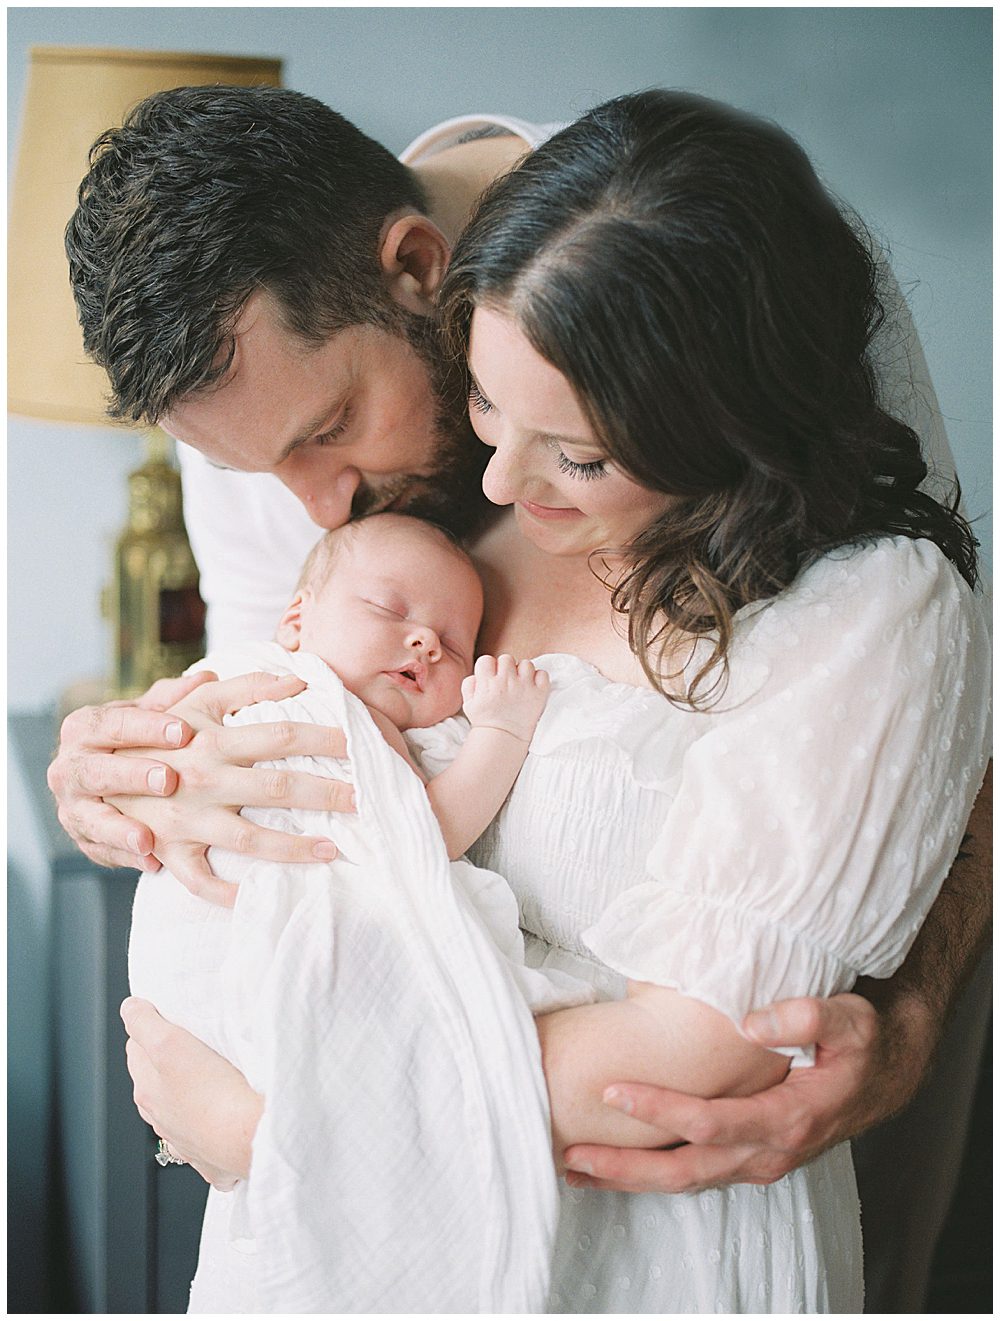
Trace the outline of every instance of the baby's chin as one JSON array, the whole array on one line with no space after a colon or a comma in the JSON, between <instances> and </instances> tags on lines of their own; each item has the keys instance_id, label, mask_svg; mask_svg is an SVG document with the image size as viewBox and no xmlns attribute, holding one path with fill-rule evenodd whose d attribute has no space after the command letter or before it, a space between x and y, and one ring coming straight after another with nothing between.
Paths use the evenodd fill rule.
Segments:
<instances>
[{"instance_id":1,"label":"baby's chin","mask_svg":"<svg viewBox=\"0 0 1000 1321\"><path fill-rule=\"evenodd\" d=\"M462 703L460 692L455 695L454 701L445 701L439 693L433 703L422 694L412 693L402 689L389 687L383 682L364 686L366 690L354 692L371 709L377 710L402 732L411 729L428 728L460 712Z\"/></svg>"}]
</instances>

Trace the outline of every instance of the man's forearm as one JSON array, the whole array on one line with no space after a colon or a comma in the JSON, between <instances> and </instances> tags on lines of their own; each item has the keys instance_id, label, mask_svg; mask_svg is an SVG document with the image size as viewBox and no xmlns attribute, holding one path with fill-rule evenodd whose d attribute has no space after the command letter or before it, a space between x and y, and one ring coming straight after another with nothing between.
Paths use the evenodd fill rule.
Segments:
<instances>
[{"instance_id":1,"label":"man's forearm","mask_svg":"<svg viewBox=\"0 0 1000 1321\"><path fill-rule=\"evenodd\" d=\"M992 920L992 762L975 803L960 852L903 965L887 982L863 978L855 988L878 1008L885 1024L883 1038L888 1049L899 1058L901 1091L896 1109L907 1103L923 1079L949 1015L990 940Z\"/></svg>"}]
</instances>

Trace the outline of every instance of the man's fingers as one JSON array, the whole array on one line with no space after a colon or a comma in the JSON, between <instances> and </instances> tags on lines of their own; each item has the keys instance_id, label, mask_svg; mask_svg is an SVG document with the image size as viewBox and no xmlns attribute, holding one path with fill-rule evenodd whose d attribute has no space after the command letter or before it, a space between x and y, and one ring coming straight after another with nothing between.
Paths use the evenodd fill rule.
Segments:
<instances>
[{"instance_id":1,"label":"man's fingers","mask_svg":"<svg viewBox=\"0 0 1000 1321\"><path fill-rule=\"evenodd\" d=\"M144 860L154 847L153 833L148 827L123 815L112 807L98 800L81 799L73 801L72 807L60 807L59 819L67 833L86 850L88 856L103 865L142 868L145 864Z\"/></svg>"},{"instance_id":2,"label":"man's fingers","mask_svg":"<svg viewBox=\"0 0 1000 1321\"><path fill-rule=\"evenodd\" d=\"M249 766L258 761L277 760L290 756L317 756L344 758L347 754L346 736L342 730L289 721L230 727L217 734L219 748L224 749L227 759Z\"/></svg>"},{"instance_id":3,"label":"man's fingers","mask_svg":"<svg viewBox=\"0 0 1000 1321\"><path fill-rule=\"evenodd\" d=\"M669 1151L648 1151L592 1146L580 1146L568 1149L565 1159L567 1166L582 1167L591 1173L571 1173L566 1180L572 1186L631 1192L649 1192L690 1193L735 1182L772 1183L788 1171L773 1160L754 1165L755 1149L750 1147L724 1148L704 1148L685 1146Z\"/></svg>"},{"instance_id":4,"label":"man's fingers","mask_svg":"<svg viewBox=\"0 0 1000 1321\"><path fill-rule=\"evenodd\" d=\"M226 773L226 791L231 795L233 802L249 807L289 806L307 810L339 812L351 812L355 810L355 792L352 784L303 773L258 767L251 769L233 768Z\"/></svg>"},{"instance_id":5,"label":"man's fingers","mask_svg":"<svg viewBox=\"0 0 1000 1321\"><path fill-rule=\"evenodd\" d=\"M163 763L145 758L133 757L123 749L117 754L94 752L73 759L68 771L64 787L89 797L108 798L117 795L144 795L168 796L176 789L178 781L176 771Z\"/></svg>"},{"instance_id":6,"label":"man's fingers","mask_svg":"<svg viewBox=\"0 0 1000 1321\"><path fill-rule=\"evenodd\" d=\"M766 1046L803 1046L821 1042L829 1049L868 1046L877 1029L877 1014L870 1002L855 994L843 994L828 999L800 998L781 1001L749 1014L743 1021L743 1030L751 1040Z\"/></svg>"},{"instance_id":7,"label":"man's fingers","mask_svg":"<svg viewBox=\"0 0 1000 1321\"><path fill-rule=\"evenodd\" d=\"M112 748L147 747L176 748L187 742L194 731L184 721L173 714L141 709L137 705L108 705L81 708L67 716L61 727L61 743L63 747L81 746L101 749ZM53 765L59 766L61 759Z\"/></svg>"},{"instance_id":8,"label":"man's fingers","mask_svg":"<svg viewBox=\"0 0 1000 1321\"><path fill-rule=\"evenodd\" d=\"M208 716L213 723L221 722L223 716L261 701L279 701L303 691L307 685L295 676L278 676L256 672L227 680L205 683L182 702L176 704L179 710L193 720L199 715Z\"/></svg>"}]
</instances>

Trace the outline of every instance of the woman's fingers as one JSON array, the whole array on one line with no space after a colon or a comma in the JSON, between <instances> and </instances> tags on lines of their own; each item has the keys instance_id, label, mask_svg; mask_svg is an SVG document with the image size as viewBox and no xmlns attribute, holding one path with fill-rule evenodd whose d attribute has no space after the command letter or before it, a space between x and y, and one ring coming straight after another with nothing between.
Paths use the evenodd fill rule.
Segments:
<instances>
[{"instance_id":1,"label":"woman's fingers","mask_svg":"<svg viewBox=\"0 0 1000 1321\"><path fill-rule=\"evenodd\" d=\"M346 736L342 730L321 726L289 721L224 728L214 735L219 756L224 760L247 766L259 761L276 760L290 756L310 756L344 758L347 754Z\"/></svg>"},{"instance_id":2,"label":"woman's fingers","mask_svg":"<svg viewBox=\"0 0 1000 1321\"><path fill-rule=\"evenodd\" d=\"M293 806L300 809L335 812L353 812L355 808L355 792L351 784L301 772L256 767L250 769L226 768L224 782L220 780L220 789L224 787L226 795L232 803L248 807Z\"/></svg>"},{"instance_id":3,"label":"woman's fingers","mask_svg":"<svg viewBox=\"0 0 1000 1321\"><path fill-rule=\"evenodd\" d=\"M183 699L196 688L206 683L218 680L218 675L209 671L202 671L195 674L181 676L176 678L166 678L156 681L147 692L136 700L135 705L150 710L164 711Z\"/></svg>"},{"instance_id":4,"label":"woman's fingers","mask_svg":"<svg viewBox=\"0 0 1000 1321\"><path fill-rule=\"evenodd\" d=\"M222 907L232 907L235 903L238 887L215 876L208 862L205 848L197 845L173 844L161 848L161 861L181 884L197 897Z\"/></svg>"},{"instance_id":5,"label":"woman's fingers","mask_svg":"<svg viewBox=\"0 0 1000 1321\"><path fill-rule=\"evenodd\" d=\"M180 702L175 703L175 709L196 724L200 721L218 725L225 715L261 701L280 701L303 691L307 685L295 676L278 676L256 672L230 679L205 683Z\"/></svg>"}]
</instances>

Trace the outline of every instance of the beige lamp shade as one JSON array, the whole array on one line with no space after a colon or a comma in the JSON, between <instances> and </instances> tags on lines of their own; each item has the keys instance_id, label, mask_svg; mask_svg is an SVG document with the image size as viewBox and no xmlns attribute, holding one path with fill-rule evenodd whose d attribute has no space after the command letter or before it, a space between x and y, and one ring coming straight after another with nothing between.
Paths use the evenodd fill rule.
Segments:
<instances>
[{"instance_id":1,"label":"beige lamp shade","mask_svg":"<svg viewBox=\"0 0 1000 1321\"><path fill-rule=\"evenodd\" d=\"M180 86L214 84L281 85L280 60L131 50L44 46L33 48L10 218L8 245L8 406L11 411L48 419L102 423L108 384L103 370L86 360L69 281L62 234L76 204L77 189L88 167L88 150L103 130L119 124L130 107L154 92Z\"/></svg>"}]
</instances>

